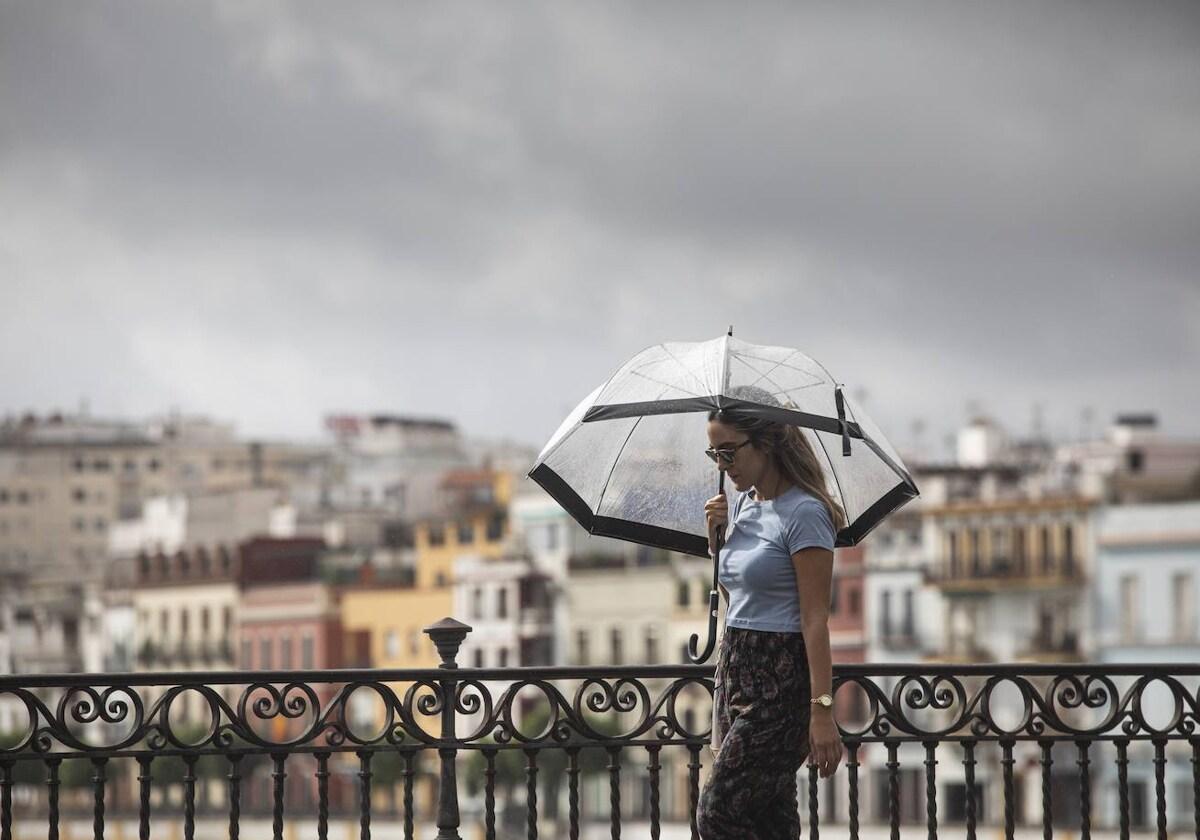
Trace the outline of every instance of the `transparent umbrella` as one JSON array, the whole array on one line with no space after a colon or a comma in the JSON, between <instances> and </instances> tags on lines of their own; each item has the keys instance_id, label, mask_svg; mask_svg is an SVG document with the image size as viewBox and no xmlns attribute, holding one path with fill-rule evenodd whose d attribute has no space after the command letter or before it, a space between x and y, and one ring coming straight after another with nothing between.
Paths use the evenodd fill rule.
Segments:
<instances>
[{"instance_id":1,"label":"transparent umbrella","mask_svg":"<svg viewBox=\"0 0 1200 840\"><path fill-rule=\"evenodd\" d=\"M723 476L705 455L707 413L713 410L733 408L800 427L821 463L829 492L846 513L846 526L837 533L837 546L855 545L890 513L918 494L915 483L896 452L861 408L855 405L823 366L797 349L755 345L727 336L704 342L658 344L637 354L579 403L544 447L529 475L591 533L702 556L709 555L703 506ZM695 635L690 652L694 661L707 660L715 643L717 591L715 562L710 602L710 637L704 654L697 656Z\"/></svg>"}]
</instances>

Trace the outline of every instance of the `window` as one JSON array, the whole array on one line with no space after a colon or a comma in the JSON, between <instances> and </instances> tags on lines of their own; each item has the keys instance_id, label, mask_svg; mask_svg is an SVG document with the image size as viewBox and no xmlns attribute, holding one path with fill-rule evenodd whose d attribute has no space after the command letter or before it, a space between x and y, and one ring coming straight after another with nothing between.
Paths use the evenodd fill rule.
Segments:
<instances>
[{"instance_id":1,"label":"window","mask_svg":"<svg viewBox=\"0 0 1200 840\"><path fill-rule=\"evenodd\" d=\"M186 609L180 612L180 620L181 636L186 639L190 634L190 615Z\"/></svg>"},{"instance_id":2,"label":"window","mask_svg":"<svg viewBox=\"0 0 1200 840\"><path fill-rule=\"evenodd\" d=\"M1138 599L1139 593L1138 579L1133 574L1121 575L1119 582L1120 616L1121 637L1123 641L1130 642L1138 640L1141 632L1140 623L1140 615Z\"/></svg>"},{"instance_id":3,"label":"window","mask_svg":"<svg viewBox=\"0 0 1200 840\"><path fill-rule=\"evenodd\" d=\"M241 643L241 662L240 664L243 669L249 669L252 665L251 661L252 655L252 644L250 640L243 640Z\"/></svg>"},{"instance_id":4,"label":"window","mask_svg":"<svg viewBox=\"0 0 1200 840\"><path fill-rule=\"evenodd\" d=\"M281 641L281 668L288 670L293 669L293 642L291 637L284 637Z\"/></svg>"},{"instance_id":5,"label":"window","mask_svg":"<svg viewBox=\"0 0 1200 840\"><path fill-rule=\"evenodd\" d=\"M457 542L461 545L468 545L474 542L475 538L475 532L474 523L467 521L458 523L456 536Z\"/></svg>"},{"instance_id":6,"label":"window","mask_svg":"<svg viewBox=\"0 0 1200 840\"><path fill-rule=\"evenodd\" d=\"M589 636L587 630L577 630L576 635L576 662L580 665L589 665Z\"/></svg>"},{"instance_id":7,"label":"window","mask_svg":"<svg viewBox=\"0 0 1200 840\"><path fill-rule=\"evenodd\" d=\"M210 627L210 610L208 606L201 607L200 616L200 629L202 637L206 637L209 635Z\"/></svg>"},{"instance_id":8,"label":"window","mask_svg":"<svg viewBox=\"0 0 1200 840\"><path fill-rule=\"evenodd\" d=\"M651 625L646 628L645 635L645 658L646 664L655 664L659 662L659 636L657 626Z\"/></svg>"},{"instance_id":9,"label":"window","mask_svg":"<svg viewBox=\"0 0 1200 840\"><path fill-rule=\"evenodd\" d=\"M315 669L315 647L313 635L306 634L302 637L301 644L301 668L307 670Z\"/></svg>"},{"instance_id":10,"label":"window","mask_svg":"<svg viewBox=\"0 0 1200 840\"><path fill-rule=\"evenodd\" d=\"M1049 575L1053 567L1053 559L1051 551L1051 535L1049 526L1042 526L1039 530L1039 554L1041 566L1041 575Z\"/></svg>"},{"instance_id":11,"label":"window","mask_svg":"<svg viewBox=\"0 0 1200 840\"><path fill-rule=\"evenodd\" d=\"M387 658L393 659L399 656L400 651L398 634L394 629L390 629L385 633L384 642L384 653Z\"/></svg>"},{"instance_id":12,"label":"window","mask_svg":"<svg viewBox=\"0 0 1200 840\"><path fill-rule=\"evenodd\" d=\"M952 531L948 536L949 574L951 578L957 578L959 575L959 570L960 558L959 553L960 549L959 544L959 535Z\"/></svg>"},{"instance_id":13,"label":"window","mask_svg":"<svg viewBox=\"0 0 1200 840\"><path fill-rule=\"evenodd\" d=\"M158 459L153 458L148 461L147 465L147 469L152 472L156 472L160 469L161 465Z\"/></svg>"},{"instance_id":14,"label":"window","mask_svg":"<svg viewBox=\"0 0 1200 840\"><path fill-rule=\"evenodd\" d=\"M509 653L507 647L501 647L498 652L498 667L503 668L508 667Z\"/></svg>"},{"instance_id":15,"label":"window","mask_svg":"<svg viewBox=\"0 0 1200 840\"><path fill-rule=\"evenodd\" d=\"M445 542L445 530L443 524L430 524L428 527L428 539L430 546L442 546Z\"/></svg>"},{"instance_id":16,"label":"window","mask_svg":"<svg viewBox=\"0 0 1200 840\"><path fill-rule=\"evenodd\" d=\"M971 529L968 533L971 570L972 576L980 576L982 563L980 532L976 529Z\"/></svg>"},{"instance_id":17,"label":"window","mask_svg":"<svg viewBox=\"0 0 1200 840\"><path fill-rule=\"evenodd\" d=\"M448 584L447 576L444 572L438 571L435 576L435 587L440 588L445 588Z\"/></svg>"},{"instance_id":18,"label":"window","mask_svg":"<svg viewBox=\"0 0 1200 840\"><path fill-rule=\"evenodd\" d=\"M260 641L260 657L259 668L263 670L269 670L273 668L272 653L272 644L270 638L265 638Z\"/></svg>"},{"instance_id":19,"label":"window","mask_svg":"<svg viewBox=\"0 0 1200 840\"><path fill-rule=\"evenodd\" d=\"M482 649L478 648L474 650L473 655L474 667L479 668L484 668L484 654Z\"/></svg>"},{"instance_id":20,"label":"window","mask_svg":"<svg viewBox=\"0 0 1200 840\"><path fill-rule=\"evenodd\" d=\"M677 591L677 606L685 608L690 605L690 586L687 580L678 582Z\"/></svg>"},{"instance_id":21,"label":"window","mask_svg":"<svg viewBox=\"0 0 1200 840\"><path fill-rule=\"evenodd\" d=\"M545 541L547 551L554 551L558 549L559 537L559 525L556 523L552 523L546 526Z\"/></svg>"},{"instance_id":22,"label":"window","mask_svg":"<svg viewBox=\"0 0 1200 840\"><path fill-rule=\"evenodd\" d=\"M504 515L500 513L496 513L490 517L487 524L486 537L488 541L493 542L499 541L503 536Z\"/></svg>"},{"instance_id":23,"label":"window","mask_svg":"<svg viewBox=\"0 0 1200 840\"><path fill-rule=\"evenodd\" d=\"M891 609L891 592L887 590L881 591L880 610L880 618L879 631L882 638L889 638L892 634Z\"/></svg>"},{"instance_id":24,"label":"window","mask_svg":"<svg viewBox=\"0 0 1200 840\"><path fill-rule=\"evenodd\" d=\"M910 589L906 589L903 594L903 601L902 624L901 633L907 638L914 638L914 592Z\"/></svg>"},{"instance_id":25,"label":"window","mask_svg":"<svg viewBox=\"0 0 1200 840\"><path fill-rule=\"evenodd\" d=\"M1176 640L1191 640L1195 634L1194 601L1194 585L1191 573L1177 573L1172 575L1173 625L1173 635Z\"/></svg>"},{"instance_id":26,"label":"window","mask_svg":"<svg viewBox=\"0 0 1200 840\"><path fill-rule=\"evenodd\" d=\"M847 609L849 616L856 617L861 613L861 590L857 587L850 587L847 591Z\"/></svg>"},{"instance_id":27,"label":"window","mask_svg":"<svg viewBox=\"0 0 1200 840\"><path fill-rule=\"evenodd\" d=\"M232 606L226 605L223 609L223 628L226 634L228 634L232 627Z\"/></svg>"},{"instance_id":28,"label":"window","mask_svg":"<svg viewBox=\"0 0 1200 840\"><path fill-rule=\"evenodd\" d=\"M483 610L482 606L483 592L480 587L476 587L472 590L471 597L471 604L470 613L471 617L477 619L483 617Z\"/></svg>"},{"instance_id":29,"label":"window","mask_svg":"<svg viewBox=\"0 0 1200 840\"><path fill-rule=\"evenodd\" d=\"M86 499L86 491L80 487L76 487L72 492L72 498L75 503L83 503Z\"/></svg>"},{"instance_id":30,"label":"window","mask_svg":"<svg viewBox=\"0 0 1200 840\"><path fill-rule=\"evenodd\" d=\"M94 470L100 472L107 472L111 468L111 464L109 460L105 458L95 459L92 466Z\"/></svg>"},{"instance_id":31,"label":"window","mask_svg":"<svg viewBox=\"0 0 1200 840\"><path fill-rule=\"evenodd\" d=\"M497 617L503 619L508 617L508 591L507 587L502 587L497 592Z\"/></svg>"},{"instance_id":32,"label":"window","mask_svg":"<svg viewBox=\"0 0 1200 840\"><path fill-rule=\"evenodd\" d=\"M1074 569L1074 533L1071 524L1066 524L1063 529L1063 567L1064 574L1070 575Z\"/></svg>"},{"instance_id":33,"label":"window","mask_svg":"<svg viewBox=\"0 0 1200 840\"><path fill-rule=\"evenodd\" d=\"M1025 529L1021 527L1017 527L1013 529L1012 538L1014 565L1019 574L1024 574L1026 569L1026 538Z\"/></svg>"},{"instance_id":34,"label":"window","mask_svg":"<svg viewBox=\"0 0 1200 840\"><path fill-rule=\"evenodd\" d=\"M169 614L168 610L164 609L160 613L160 634L165 637L168 633L169 621Z\"/></svg>"},{"instance_id":35,"label":"window","mask_svg":"<svg viewBox=\"0 0 1200 840\"><path fill-rule=\"evenodd\" d=\"M1128 471L1132 473L1136 473L1141 472L1144 466L1144 453L1140 450L1129 450L1126 455L1126 463Z\"/></svg>"},{"instance_id":36,"label":"window","mask_svg":"<svg viewBox=\"0 0 1200 840\"><path fill-rule=\"evenodd\" d=\"M622 664L622 634L620 628L612 628L610 637L611 645L611 664L618 665Z\"/></svg>"}]
</instances>

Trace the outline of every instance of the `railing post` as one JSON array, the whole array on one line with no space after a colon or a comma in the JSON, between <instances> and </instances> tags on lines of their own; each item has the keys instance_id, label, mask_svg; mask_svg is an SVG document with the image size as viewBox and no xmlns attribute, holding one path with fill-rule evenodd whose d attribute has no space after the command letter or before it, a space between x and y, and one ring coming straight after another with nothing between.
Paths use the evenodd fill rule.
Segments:
<instances>
[{"instance_id":1,"label":"railing post","mask_svg":"<svg viewBox=\"0 0 1200 840\"><path fill-rule=\"evenodd\" d=\"M441 764L437 823L438 829L437 840L461 840L459 832L460 819L455 764L457 749L449 745L455 741L455 718L457 681L452 674L459 668L455 659L462 642L473 628L448 617L425 628L424 632L432 639L442 660L439 667L448 671L448 676L440 681L441 701L441 745L438 750Z\"/></svg>"}]
</instances>

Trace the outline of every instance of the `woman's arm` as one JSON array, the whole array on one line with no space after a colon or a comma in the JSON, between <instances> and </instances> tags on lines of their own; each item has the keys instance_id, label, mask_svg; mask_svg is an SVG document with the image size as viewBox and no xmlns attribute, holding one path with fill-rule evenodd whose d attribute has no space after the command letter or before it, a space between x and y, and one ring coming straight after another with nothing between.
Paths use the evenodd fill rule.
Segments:
<instances>
[{"instance_id":1,"label":"woman's arm","mask_svg":"<svg viewBox=\"0 0 1200 840\"><path fill-rule=\"evenodd\" d=\"M810 674L811 696L815 698L823 694L832 694L832 660L828 625L832 589L833 551L824 548L812 547L799 550L792 555L801 610L803 632ZM842 757L842 746L832 709L813 704L810 728L810 761L817 765L821 777L828 777L835 771Z\"/></svg>"}]
</instances>

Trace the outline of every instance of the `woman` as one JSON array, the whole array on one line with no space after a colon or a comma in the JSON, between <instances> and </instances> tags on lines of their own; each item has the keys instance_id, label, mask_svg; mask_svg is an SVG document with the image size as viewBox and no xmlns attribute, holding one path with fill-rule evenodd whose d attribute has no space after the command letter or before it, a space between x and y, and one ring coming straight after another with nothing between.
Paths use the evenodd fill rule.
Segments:
<instances>
[{"instance_id":1,"label":"woman","mask_svg":"<svg viewBox=\"0 0 1200 840\"><path fill-rule=\"evenodd\" d=\"M834 773L842 759L842 745L832 710L832 676L828 621L831 597L834 538L845 524L844 513L828 493L817 458L800 428L729 410L709 414L707 452L738 491L730 512L724 493L709 500L705 505L710 547L714 551L718 529L726 528L719 578L728 605L715 676L713 738L715 761L699 802L698 825L702 840L796 838L800 835L795 776L806 756L824 779Z\"/></svg>"}]
</instances>

